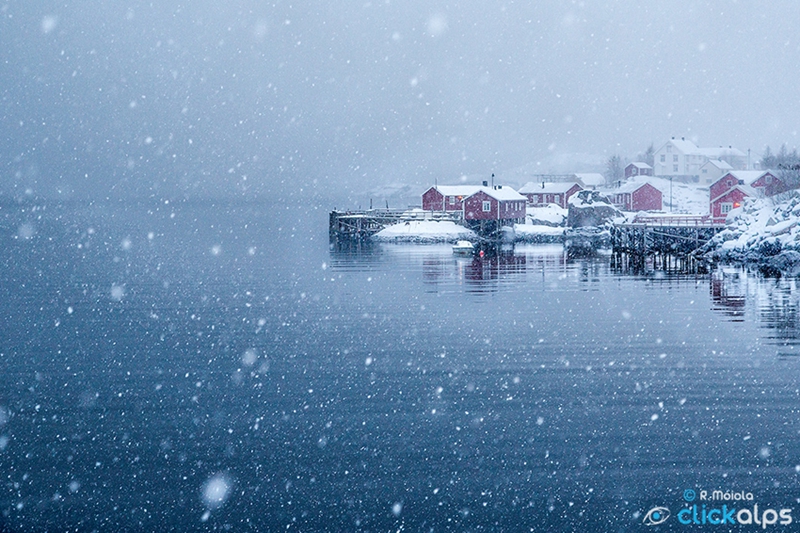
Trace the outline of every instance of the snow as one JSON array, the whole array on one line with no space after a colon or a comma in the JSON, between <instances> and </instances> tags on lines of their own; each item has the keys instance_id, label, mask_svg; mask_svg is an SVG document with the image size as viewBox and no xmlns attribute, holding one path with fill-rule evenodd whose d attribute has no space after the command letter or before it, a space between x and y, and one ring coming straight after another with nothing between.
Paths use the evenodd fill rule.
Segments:
<instances>
[{"instance_id":1,"label":"snow","mask_svg":"<svg viewBox=\"0 0 800 533\"><path fill-rule=\"evenodd\" d=\"M547 206L539 207L527 207L526 211L527 215L527 220L530 222L535 222L545 223L541 225L563 226L566 221L568 211L555 204L548 204Z\"/></svg>"},{"instance_id":2,"label":"snow","mask_svg":"<svg viewBox=\"0 0 800 533\"><path fill-rule=\"evenodd\" d=\"M455 242L459 240L477 240L477 234L470 230L451 221L419 220L406 221L385 228L373 236L373 240L381 242Z\"/></svg>"},{"instance_id":3,"label":"snow","mask_svg":"<svg viewBox=\"0 0 800 533\"><path fill-rule=\"evenodd\" d=\"M706 247L706 257L713 260L757 263L780 269L790 269L800 265L800 231L797 226L800 221L800 192L795 191L784 196L785 200L777 202L770 198L746 198L743 206L734 210L728 215L727 228L715 236Z\"/></svg>"},{"instance_id":4,"label":"snow","mask_svg":"<svg viewBox=\"0 0 800 533\"><path fill-rule=\"evenodd\" d=\"M514 229L518 240L527 241L536 240L536 237L563 237L565 228L563 227L557 227L542 225L518 224L514 226Z\"/></svg>"},{"instance_id":5,"label":"snow","mask_svg":"<svg viewBox=\"0 0 800 533\"><path fill-rule=\"evenodd\" d=\"M208 509L216 509L223 505L227 500L231 490L231 483L227 476L223 474L216 474L207 480L202 489L202 500Z\"/></svg>"}]
</instances>

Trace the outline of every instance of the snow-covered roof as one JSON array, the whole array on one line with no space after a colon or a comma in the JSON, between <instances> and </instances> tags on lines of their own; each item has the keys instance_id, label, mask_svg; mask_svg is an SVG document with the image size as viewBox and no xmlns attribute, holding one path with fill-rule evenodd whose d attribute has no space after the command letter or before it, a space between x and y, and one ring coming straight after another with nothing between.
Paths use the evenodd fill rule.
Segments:
<instances>
[{"instance_id":1,"label":"snow-covered roof","mask_svg":"<svg viewBox=\"0 0 800 533\"><path fill-rule=\"evenodd\" d=\"M481 186L475 185L438 185L433 188L437 190L444 196L461 196L466 197L471 195L481 189Z\"/></svg>"},{"instance_id":2,"label":"snow-covered roof","mask_svg":"<svg viewBox=\"0 0 800 533\"><path fill-rule=\"evenodd\" d=\"M764 175L769 172L762 170L733 170L728 172L724 175L720 177L717 181L721 180L727 176L730 175L739 180L743 182L747 185L751 184Z\"/></svg>"},{"instance_id":3,"label":"snow-covered roof","mask_svg":"<svg viewBox=\"0 0 800 533\"><path fill-rule=\"evenodd\" d=\"M686 154L693 154L698 152L698 148L692 141L688 141L684 139L672 139L667 143L672 143L678 150Z\"/></svg>"},{"instance_id":4,"label":"snow-covered roof","mask_svg":"<svg viewBox=\"0 0 800 533\"><path fill-rule=\"evenodd\" d=\"M739 150L735 148L730 147L699 148L697 153L706 157L718 159L722 157L727 156L744 157L746 154Z\"/></svg>"},{"instance_id":5,"label":"snow-covered roof","mask_svg":"<svg viewBox=\"0 0 800 533\"><path fill-rule=\"evenodd\" d=\"M640 169L652 169L653 167L646 163L642 162L633 162L628 165L629 166L634 166Z\"/></svg>"},{"instance_id":6,"label":"snow-covered roof","mask_svg":"<svg viewBox=\"0 0 800 533\"><path fill-rule=\"evenodd\" d=\"M626 182L619 187L605 190L603 192L607 194L627 193L631 193L646 185L653 185L647 182Z\"/></svg>"},{"instance_id":7,"label":"snow-covered roof","mask_svg":"<svg viewBox=\"0 0 800 533\"><path fill-rule=\"evenodd\" d=\"M730 164L725 161L716 159L710 159L700 167L710 165L715 167L721 170L731 170L734 168Z\"/></svg>"},{"instance_id":8,"label":"snow-covered roof","mask_svg":"<svg viewBox=\"0 0 800 533\"><path fill-rule=\"evenodd\" d=\"M605 179L603 175L599 173L576 173L573 175L585 185L590 186L599 186L605 184Z\"/></svg>"},{"instance_id":9,"label":"snow-covered roof","mask_svg":"<svg viewBox=\"0 0 800 533\"><path fill-rule=\"evenodd\" d=\"M727 147L707 147L699 148L691 141L683 139L670 139L665 145L670 143L674 146L681 152L687 155L701 155L713 159L719 159L725 156L743 157L746 155L739 150L731 146Z\"/></svg>"},{"instance_id":10,"label":"snow-covered roof","mask_svg":"<svg viewBox=\"0 0 800 533\"><path fill-rule=\"evenodd\" d=\"M506 201L527 200L526 198L510 187L504 186L495 186L495 188L489 187L478 187L478 191L475 192L481 191L497 200Z\"/></svg>"},{"instance_id":11,"label":"snow-covered roof","mask_svg":"<svg viewBox=\"0 0 800 533\"><path fill-rule=\"evenodd\" d=\"M743 192L747 195L753 197L758 197L762 195L758 190L748 185L738 185L726 190L714 198L711 198L710 201L712 203L723 197L728 194L733 190L738 189Z\"/></svg>"},{"instance_id":12,"label":"snow-covered roof","mask_svg":"<svg viewBox=\"0 0 800 533\"><path fill-rule=\"evenodd\" d=\"M562 194L567 192L578 183L573 182L554 182L549 183L545 182L544 183L528 182L519 191L520 194L541 194L545 193L558 194Z\"/></svg>"}]
</instances>

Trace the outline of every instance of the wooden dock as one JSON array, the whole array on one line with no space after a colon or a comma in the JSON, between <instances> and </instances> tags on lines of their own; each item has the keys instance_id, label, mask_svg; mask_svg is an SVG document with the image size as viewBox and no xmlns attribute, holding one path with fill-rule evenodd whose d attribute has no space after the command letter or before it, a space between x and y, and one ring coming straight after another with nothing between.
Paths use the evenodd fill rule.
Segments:
<instances>
[{"instance_id":1,"label":"wooden dock","mask_svg":"<svg viewBox=\"0 0 800 533\"><path fill-rule=\"evenodd\" d=\"M371 209L367 210L332 211L329 216L329 233L331 240L368 238L389 225L416 220L448 220L461 223L461 212L435 212L414 210L386 209Z\"/></svg>"},{"instance_id":2,"label":"wooden dock","mask_svg":"<svg viewBox=\"0 0 800 533\"><path fill-rule=\"evenodd\" d=\"M724 224L714 223L709 216L673 215L675 216L645 216L637 217L629 223L615 225L611 230L613 251L631 254L647 255L654 253L676 255L689 255L699 250L715 235L725 228Z\"/></svg>"}]
</instances>

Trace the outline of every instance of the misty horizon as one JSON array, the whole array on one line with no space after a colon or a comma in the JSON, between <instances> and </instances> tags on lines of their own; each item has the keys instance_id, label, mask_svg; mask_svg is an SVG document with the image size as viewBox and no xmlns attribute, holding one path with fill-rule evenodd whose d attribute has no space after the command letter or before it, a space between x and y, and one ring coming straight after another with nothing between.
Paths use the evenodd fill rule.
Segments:
<instances>
[{"instance_id":1,"label":"misty horizon","mask_svg":"<svg viewBox=\"0 0 800 533\"><path fill-rule=\"evenodd\" d=\"M514 3L461 5L379 2L351 5L263 3L244 0L236 4L94 5L87 2L28 4L0 3L0 37L3 47L0 113L3 134L2 195L64 198L283 195L346 195L401 184L418 187L430 184L542 173L601 172L611 154L632 160L652 143L656 149L672 137L685 137L699 146L734 146L758 160L766 147L796 146L798 111L791 105L798 91L791 75L800 44L794 34L798 16L787 1L764 5L723 1L688 6L674 2L640 4Z\"/></svg>"}]
</instances>

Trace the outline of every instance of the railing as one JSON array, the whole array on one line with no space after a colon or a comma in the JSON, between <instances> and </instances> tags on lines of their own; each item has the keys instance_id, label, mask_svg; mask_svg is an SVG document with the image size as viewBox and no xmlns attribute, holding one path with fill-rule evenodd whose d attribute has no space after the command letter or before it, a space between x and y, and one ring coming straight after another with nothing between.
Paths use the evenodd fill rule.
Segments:
<instances>
[{"instance_id":1,"label":"railing","mask_svg":"<svg viewBox=\"0 0 800 533\"><path fill-rule=\"evenodd\" d=\"M717 222L709 215L684 215L662 216L642 216L640 215L635 217L630 224L635 225L661 226L676 227L711 227L724 225L724 222Z\"/></svg>"}]
</instances>

